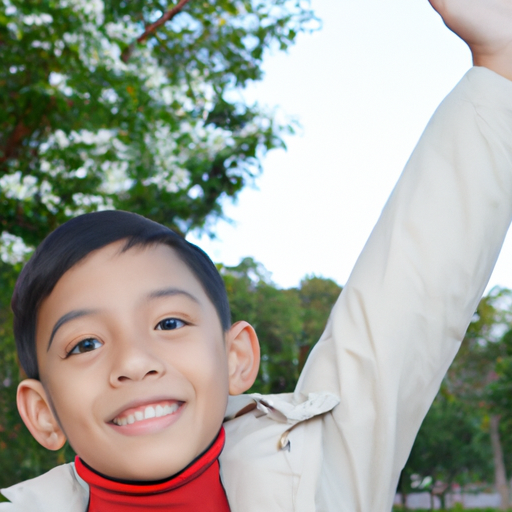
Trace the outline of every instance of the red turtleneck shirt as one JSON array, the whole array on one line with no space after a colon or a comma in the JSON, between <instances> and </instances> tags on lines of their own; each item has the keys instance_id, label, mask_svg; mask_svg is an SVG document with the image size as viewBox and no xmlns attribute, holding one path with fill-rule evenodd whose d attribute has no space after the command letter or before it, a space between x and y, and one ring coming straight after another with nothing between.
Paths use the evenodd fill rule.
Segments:
<instances>
[{"instance_id":1,"label":"red turtleneck shirt","mask_svg":"<svg viewBox=\"0 0 512 512\"><path fill-rule=\"evenodd\" d=\"M219 463L218 458L224 446L225 435L223 427L217 438L208 450L181 472L165 481L154 483L139 483L119 482L100 475L76 457L75 466L80 477L90 486L90 498L87 512L131 512L147 510L153 511L184 512L200 511L205 512L230 512L229 506L225 492L220 480Z\"/></svg>"}]
</instances>

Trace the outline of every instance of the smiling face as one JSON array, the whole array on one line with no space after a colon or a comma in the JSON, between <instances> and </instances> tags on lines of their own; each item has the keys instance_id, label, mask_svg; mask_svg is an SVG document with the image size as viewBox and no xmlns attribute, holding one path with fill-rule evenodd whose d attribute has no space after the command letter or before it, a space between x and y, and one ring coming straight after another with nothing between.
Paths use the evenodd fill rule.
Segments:
<instances>
[{"instance_id":1,"label":"smiling face","mask_svg":"<svg viewBox=\"0 0 512 512\"><path fill-rule=\"evenodd\" d=\"M132 480L156 480L165 478L181 470L208 447L221 427L237 356L233 354L232 339L223 333L217 313L197 279L171 248L161 245L132 249L121 253L122 241L94 252L64 274L39 309L36 334L37 353L41 382L61 428L76 453L94 469L110 477Z\"/></svg>"}]
</instances>

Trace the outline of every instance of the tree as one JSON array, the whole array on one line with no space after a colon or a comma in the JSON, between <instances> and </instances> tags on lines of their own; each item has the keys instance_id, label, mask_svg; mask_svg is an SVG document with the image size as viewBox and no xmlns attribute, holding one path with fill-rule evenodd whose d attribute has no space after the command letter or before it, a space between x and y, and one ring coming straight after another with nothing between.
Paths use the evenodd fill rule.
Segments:
<instances>
[{"instance_id":1,"label":"tree","mask_svg":"<svg viewBox=\"0 0 512 512\"><path fill-rule=\"evenodd\" d=\"M37 447L15 411L15 390L20 377L17 367L8 303L21 262L49 231L79 213L108 208L126 209L147 216L182 233L195 228L209 229L222 213L221 200L235 195L259 173L261 156L270 149L283 146L283 135L293 127L276 123L272 113L244 101L240 92L249 82L262 78L261 64L266 49L288 49L301 31L309 30L314 17L305 0L221 0L214 2L191 0L169 5L158 0L43 0L36 2L4 0L0 6L0 257L0 486L5 486L36 475L72 457L70 449L54 454Z\"/></svg>"},{"instance_id":2,"label":"tree","mask_svg":"<svg viewBox=\"0 0 512 512\"><path fill-rule=\"evenodd\" d=\"M299 370L301 370L311 349L317 342L325 328L328 317L342 289L342 287L330 279L322 278L314 276L306 276L300 283L298 290L298 294L301 305L303 317L303 324L302 335L300 343L299 364Z\"/></svg>"},{"instance_id":3,"label":"tree","mask_svg":"<svg viewBox=\"0 0 512 512\"><path fill-rule=\"evenodd\" d=\"M503 466L501 478L506 479L505 468L508 468L511 484L509 492L509 503L512 504L511 497L512 499L512 330L508 330L502 338L502 343L504 347L504 353L496 360L496 377L489 387L489 396L494 415L499 420L499 424L496 429L500 443L503 447L502 452ZM507 481L500 481L500 485L505 488L507 487Z\"/></svg>"},{"instance_id":4,"label":"tree","mask_svg":"<svg viewBox=\"0 0 512 512\"><path fill-rule=\"evenodd\" d=\"M432 502L434 494L440 495L441 509L445 509L445 498L453 483L465 484L486 479L492 472L492 457L487 437L481 427L481 416L465 403L452 394L443 386L427 415L419 431L401 479L402 487L401 491L405 494L412 491L425 490L431 492Z\"/></svg>"},{"instance_id":5,"label":"tree","mask_svg":"<svg viewBox=\"0 0 512 512\"><path fill-rule=\"evenodd\" d=\"M415 491L411 483L421 487L420 483L427 483L425 490L434 491L434 485L438 484L437 490L442 497L450 488L452 482L466 483L492 480L493 476L496 488L502 497L502 509L507 509L509 500L506 477L506 459L503 448L509 446L510 435L505 427L510 416L509 408L508 360L506 354L510 343L508 333L512 320L512 303L510 290L495 288L481 300L458 354L444 379L442 387L422 425L401 479L401 491Z\"/></svg>"},{"instance_id":6,"label":"tree","mask_svg":"<svg viewBox=\"0 0 512 512\"><path fill-rule=\"evenodd\" d=\"M495 488L501 494L501 509L506 510L510 501L503 447L503 438L510 436L503 429L501 413L502 409L496 405L497 397L492 395L497 377L497 366L506 354L507 346L505 333L509 330L512 323L512 295L510 290L496 287L484 298L480 302L473 320L468 328L461 350L447 376L448 384L455 393L474 409L480 409L489 436L493 455Z\"/></svg>"},{"instance_id":7,"label":"tree","mask_svg":"<svg viewBox=\"0 0 512 512\"><path fill-rule=\"evenodd\" d=\"M219 266L225 282L234 321L245 319L255 327L260 342L262 358L259 376L251 391L263 393L276 393L293 391L301 369L301 359L320 337L325 327L329 314L341 289L333 280L313 276L305 277L297 288L279 289L271 280L269 274L262 265L249 258L244 258L238 266L233 267Z\"/></svg>"},{"instance_id":8,"label":"tree","mask_svg":"<svg viewBox=\"0 0 512 512\"><path fill-rule=\"evenodd\" d=\"M298 297L294 290L281 290L274 285L265 269L251 258L245 258L235 267L220 267L225 282L231 308L233 321L246 320L255 328L260 342L261 354L261 364L257 380L251 391L263 393L275 393L292 391L298 378L298 366L299 340L302 330L302 314Z\"/></svg>"},{"instance_id":9,"label":"tree","mask_svg":"<svg viewBox=\"0 0 512 512\"><path fill-rule=\"evenodd\" d=\"M262 78L261 62L266 48L287 48L314 17L302 0L257 1L248 0L190 1L168 21L150 32L147 26L165 15L169 7L158 0L90 0L45 0L38 2L6 0L0 5L0 59L3 63L0 78L0 207L1 231L20 237L28 245L36 245L50 230L78 213L104 208L117 208L138 212L184 233L221 214L220 198L234 197L259 169L259 159L265 151L283 145L282 136L287 127L276 124L272 115L256 106L247 105L237 92L250 81ZM146 30L147 34L138 44L132 42Z\"/></svg>"}]
</instances>

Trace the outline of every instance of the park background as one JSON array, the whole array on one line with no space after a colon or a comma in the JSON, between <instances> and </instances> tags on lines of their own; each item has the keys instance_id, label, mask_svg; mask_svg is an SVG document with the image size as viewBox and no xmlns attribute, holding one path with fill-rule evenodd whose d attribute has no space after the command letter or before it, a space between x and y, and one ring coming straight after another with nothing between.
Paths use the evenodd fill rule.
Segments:
<instances>
[{"instance_id":1,"label":"park background","mask_svg":"<svg viewBox=\"0 0 512 512\"><path fill-rule=\"evenodd\" d=\"M36 3L2 0L0 7L0 103L0 217L1 227L0 398L0 465L4 486L37 474L73 456L69 448L53 455L38 448L21 424L14 407L14 390L20 377L15 360L8 304L16 274L33 246L52 229L78 212L114 207L140 212L180 231L211 254L225 278L235 319L243 317L255 324L262 341L263 365L255 391L276 392L291 390L307 354L321 332L331 305L347 277L386 199L431 113L471 64L468 50L444 25L425 0L343 2L336 0L258 2L226 0L210 4L192 0L172 19L136 46L130 43L172 6L153 1L144 2L47 0ZM400 484L402 493L425 491L442 497L458 485L472 492L498 488L505 508L508 480L512 475L512 426L510 412L512 347L510 337L512 270L512 244L509 237L465 344L423 426Z\"/></svg>"}]
</instances>

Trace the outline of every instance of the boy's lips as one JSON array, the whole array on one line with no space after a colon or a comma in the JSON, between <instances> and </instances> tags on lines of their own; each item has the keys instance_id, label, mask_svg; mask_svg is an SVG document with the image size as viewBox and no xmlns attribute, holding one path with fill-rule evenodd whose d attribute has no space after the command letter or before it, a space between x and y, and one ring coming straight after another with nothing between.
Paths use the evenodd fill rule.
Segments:
<instances>
[{"instance_id":1,"label":"boy's lips","mask_svg":"<svg viewBox=\"0 0 512 512\"><path fill-rule=\"evenodd\" d=\"M115 430L128 434L139 434L155 432L173 423L180 414L184 402L170 399L154 399L141 404L131 404L116 415L113 419L108 422Z\"/></svg>"},{"instance_id":2,"label":"boy's lips","mask_svg":"<svg viewBox=\"0 0 512 512\"><path fill-rule=\"evenodd\" d=\"M112 421L114 423L121 426L145 420L169 415L175 413L183 402L179 402L174 400L164 400L129 408L117 415Z\"/></svg>"}]
</instances>

